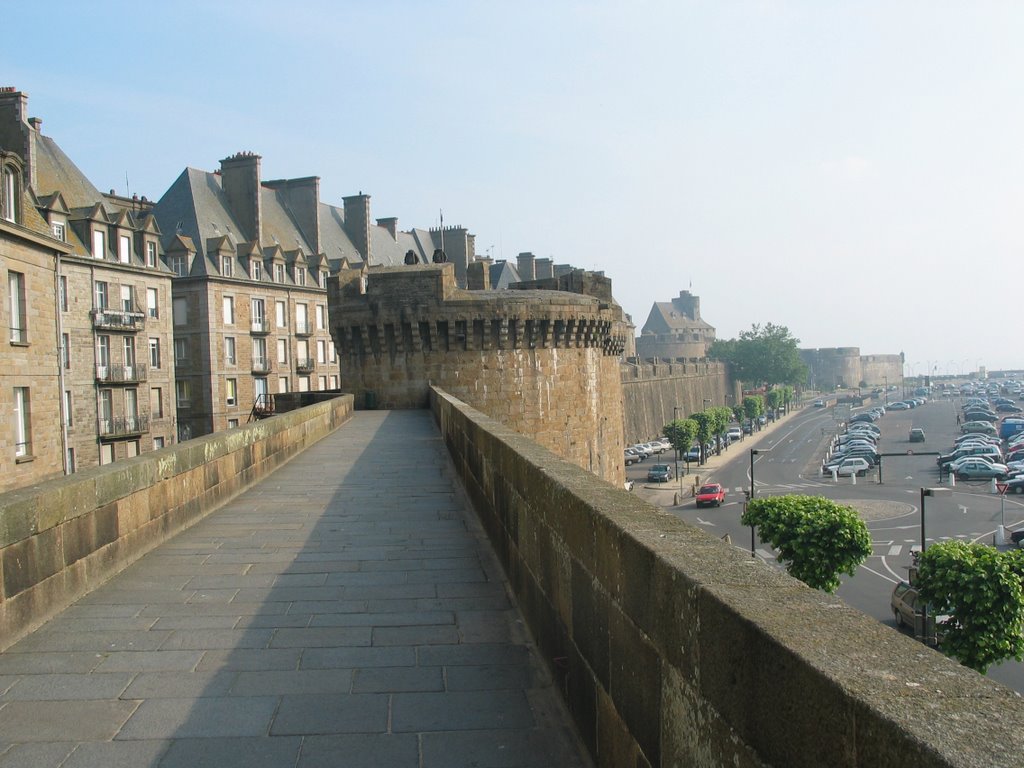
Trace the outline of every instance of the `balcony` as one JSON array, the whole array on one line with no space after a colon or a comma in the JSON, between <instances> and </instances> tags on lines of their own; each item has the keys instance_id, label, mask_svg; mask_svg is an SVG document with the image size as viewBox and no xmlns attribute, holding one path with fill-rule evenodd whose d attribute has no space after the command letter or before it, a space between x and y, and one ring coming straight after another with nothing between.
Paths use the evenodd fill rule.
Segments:
<instances>
[{"instance_id":1,"label":"balcony","mask_svg":"<svg viewBox=\"0 0 1024 768\"><path fill-rule=\"evenodd\" d=\"M147 380L147 366L144 364L138 364L133 366L104 366L100 365L96 367L96 380L103 383L126 383L126 384L143 382Z\"/></svg>"},{"instance_id":2,"label":"balcony","mask_svg":"<svg viewBox=\"0 0 1024 768\"><path fill-rule=\"evenodd\" d=\"M269 334L271 329L271 324L269 320L265 318L253 319L251 322L251 333L253 334L262 335Z\"/></svg>"},{"instance_id":3,"label":"balcony","mask_svg":"<svg viewBox=\"0 0 1024 768\"><path fill-rule=\"evenodd\" d=\"M271 372L272 368L271 360L267 358L257 358L252 358L252 364L251 369L254 374L265 374Z\"/></svg>"},{"instance_id":4,"label":"balcony","mask_svg":"<svg viewBox=\"0 0 1024 768\"><path fill-rule=\"evenodd\" d=\"M126 417L119 417L106 419L102 418L98 420L98 432L101 439L113 439L136 436L140 435L149 431L149 415L137 415Z\"/></svg>"},{"instance_id":5,"label":"balcony","mask_svg":"<svg viewBox=\"0 0 1024 768\"><path fill-rule=\"evenodd\" d=\"M130 333L142 330L145 323L145 313L139 312L120 311L109 309L95 309L90 312L93 322L93 328L99 330L128 332Z\"/></svg>"},{"instance_id":6,"label":"balcony","mask_svg":"<svg viewBox=\"0 0 1024 768\"><path fill-rule=\"evenodd\" d=\"M302 373L307 373L312 372L315 368L315 360L311 358L297 358L295 362L297 372Z\"/></svg>"},{"instance_id":7,"label":"balcony","mask_svg":"<svg viewBox=\"0 0 1024 768\"><path fill-rule=\"evenodd\" d=\"M295 324L295 336L311 336L313 333L313 325L307 320L297 320Z\"/></svg>"}]
</instances>

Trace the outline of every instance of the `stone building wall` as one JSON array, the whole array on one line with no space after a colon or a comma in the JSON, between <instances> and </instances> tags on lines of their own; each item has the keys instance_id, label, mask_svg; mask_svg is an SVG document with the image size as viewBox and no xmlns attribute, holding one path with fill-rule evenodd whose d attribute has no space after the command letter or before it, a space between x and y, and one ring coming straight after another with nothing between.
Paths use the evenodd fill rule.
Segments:
<instances>
[{"instance_id":1,"label":"stone building wall","mask_svg":"<svg viewBox=\"0 0 1024 768\"><path fill-rule=\"evenodd\" d=\"M891 354L887 355L867 355L861 356L861 363L862 377L868 387L873 387L899 384L902 379L902 372L903 364L899 354Z\"/></svg>"},{"instance_id":2,"label":"stone building wall","mask_svg":"<svg viewBox=\"0 0 1024 768\"><path fill-rule=\"evenodd\" d=\"M355 394L357 407L427 408L430 384L437 385L518 432L532 438L559 455L613 483L623 482L623 411L619 359L624 338L618 306L584 294L551 290L469 291L457 288L453 264L372 269L364 277L361 272L342 273L330 286L331 331L341 359L342 388Z\"/></svg>"}]
</instances>

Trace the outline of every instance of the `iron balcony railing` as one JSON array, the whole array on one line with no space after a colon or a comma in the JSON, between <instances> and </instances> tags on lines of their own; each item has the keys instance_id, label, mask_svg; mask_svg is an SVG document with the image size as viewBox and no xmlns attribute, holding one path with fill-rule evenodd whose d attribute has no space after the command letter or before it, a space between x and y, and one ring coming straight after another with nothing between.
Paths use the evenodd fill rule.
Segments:
<instances>
[{"instance_id":1,"label":"iron balcony railing","mask_svg":"<svg viewBox=\"0 0 1024 768\"><path fill-rule=\"evenodd\" d=\"M312 372L315 368L315 360L311 358L299 358L295 360L296 366L296 370L299 372Z\"/></svg>"},{"instance_id":2,"label":"iron balcony railing","mask_svg":"<svg viewBox=\"0 0 1024 768\"><path fill-rule=\"evenodd\" d=\"M310 336L313 332L312 324L307 320L297 320L295 324L295 334L298 336Z\"/></svg>"},{"instance_id":3,"label":"iron balcony railing","mask_svg":"<svg viewBox=\"0 0 1024 768\"><path fill-rule=\"evenodd\" d=\"M147 381L147 367L144 363L131 366L120 365L116 366L106 365L108 366L98 365L96 368L96 379L101 382L108 383L135 383Z\"/></svg>"},{"instance_id":4,"label":"iron balcony railing","mask_svg":"<svg viewBox=\"0 0 1024 768\"><path fill-rule=\"evenodd\" d=\"M264 318L262 319L255 319L251 321L251 333L256 334L268 334L271 329L271 325L269 319Z\"/></svg>"},{"instance_id":5,"label":"iron balcony railing","mask_svg":"<svg viewBox=\"0 0 1024 768\"><path fill-rule=\"evenodd\" d=\"M116 417L107 419L102 418L98 419L98 431L101 438L112 438L139 435L149 431L149 419L148 415Z\"/></svg>"},{"instance_id":6,"label":"iron balcony railing","mask_svg":"<svg viewBox=\"0 0 1024 768\"><path fill-rule=\"evenodd\" d=\"M141 330L145 323L145 314L141 312L130 311L121 311L109 309L95 309L90 312L95 329L132 332Z\"/></svg>"},{"instance_id":7,"label":"iron balcony railing","mask_svg":"<svg viewBox=\"0 0 1024 768\"><path fill-rule=\"evenodd\" d=\"M252 365L251 369L253 373L269 373L272 369L272 364L270 359L266 358L257 358L252 358Z\"/></svg>"}]
</instances>

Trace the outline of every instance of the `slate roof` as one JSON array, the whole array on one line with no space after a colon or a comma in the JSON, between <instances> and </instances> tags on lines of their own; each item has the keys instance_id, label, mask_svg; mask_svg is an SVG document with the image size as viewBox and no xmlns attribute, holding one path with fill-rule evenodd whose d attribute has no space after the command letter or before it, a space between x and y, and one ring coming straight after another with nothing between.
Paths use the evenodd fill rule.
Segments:
<instances>
[{"instance_id":1,"label":"slate roof","mask_svg":"<svg viewBox=\"0 0 1024 768\"><path fill-rule=\"evenodd\" d=\"M498 261L490 265L490 285L493 290L504 290L508 289L511 283L516 283L521 281L517 266L507 261Z\"/></svg>"},{"instance_id":2,"label":"slate roof","mask_svg":"<svg viewBox=\"0 0 1024 768\"><path fill-rule=\"evenodd\" d=\"M50 195L59 191L68 207L72 209L76 208L91 207L102 200L103 196L100 192L50 137L38 134L36 142L36 168L35 191L39 196Z\"/></svg>"},{"instance_id":3,"label":"slate roof","mask_svg":"<svg viewBox=\"0 0 1024 768\"><path fill-rule=\"evenodd\" d=\"M701 319L695 320L683 313L671 302L655 302L647 319L642 329L642 333L666 333L699 329L715 330L713 326Z\"/></svg>"}]
</instances>

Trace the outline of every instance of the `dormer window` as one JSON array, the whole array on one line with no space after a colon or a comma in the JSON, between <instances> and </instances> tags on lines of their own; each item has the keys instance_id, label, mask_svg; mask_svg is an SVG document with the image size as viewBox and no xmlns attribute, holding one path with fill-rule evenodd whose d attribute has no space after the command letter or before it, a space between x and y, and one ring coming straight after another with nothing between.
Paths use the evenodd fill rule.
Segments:
<instances>
[{"instance_id":1,"label":"dormer window","mask_svg":"<svg viewBox=\"0 0 1024 768\"><path fill-rule=\"evenodd\" d=\"M66 242L66 225L62 222L53 222L51 225L52 236L59 241Z\"/></svg>"},{"instance_id":2,"label":"dormer window","mask_svg":"<svg viewBox=\"0 0 1024 768\"><path fill-rule=\"evenodd\" d=\"M296 284L300 286L305 286L305 269L301 267L297 267L295 271Z\"/></svg>"},{"instance_id":3,"label":"dormer window","mask_svg":"<svg viewBox=\"0 0 1024 768\"><path fill-rule=\"evenodd\" d=\"M285 272L283 264L274 264L274 281L280 283L285 283Z\"/></svg>"},{"instance_id":4,"label":"dormer window","mask_svg":"<svg viewBox=\"0 0 1024 768\"><path fill-rule=\"evenodd\" d=\"M168 256L167 262L169 268L176 276L183 277L187 275L187 263L186 256L182 255Z\"/></svg>"},{"instance_id":5,"label":"dormer window","mask_svg":"<svg viewBox=\"0 0 1024 768\"><path fill-rule=\"evenodd\" d=\"M251 265L251 279L258 281L262 279L262 263L258 260L252 260Z\"/></svg>"},{"instance_id":6,"label":"dormer window","mask_svg":"<svg viewBox=\"0 0 1024 768\"><path fill-rule=\"evenodd\" d=\"M94 259L103 259L105 254L105 233L99 229L93 229L92 234L92 254Z\"/></svg>"},{"instance_id":7,"label":"dormer window","mask_svg":"<svg viewBox=\"0 0 1024 768\"><path fill-rule=\"evenodd\" d=\"M156 267L157 255L157 244L153 241L148 241L145 243L146 253L146 263L147 267Z\"/></svg>"},{"instance_id":8,"label":"dormer window","mask_svg":"<svg viewBox=\"0 0 1024 768\"><path fill-rule=\"evenodd\" d=\"M130 262L131 246L131 240L129 236L123 234L118 236L118 259L120 263L126 264Z\"/></svg>"},{"instance_id":9,"label":"dormer window","mask_svg":"<svg viewBox=\"0 0 1024 768\"><path fill-rule=\"evenodd\" d=\"M328 271L319 271L319 284L321 288L327 288Z\"/></svg>"},{"instance_id":10,"label":"dormer window","mask_svg":"<svg viewBox=\"0 0 1024 768\"><path fill-rule=\"evenodd\" d=\"M233 268L232 261L231 257L223 256L221 259L221 272L222 276L231 277L233 274Z\"/></svg>"},{"instance_id":11,"label":"dormer window","mask_svg":"<svg viewBox=\"0 0 1024 768\"><path fill-rule=\"evenodd\" d=\"M0 217L11 222L16 222L20 213L18 204L20 189L18 171L14 165L4 164L2 170L2 188L0 188Z\"/></svg>"}]
</instances>

